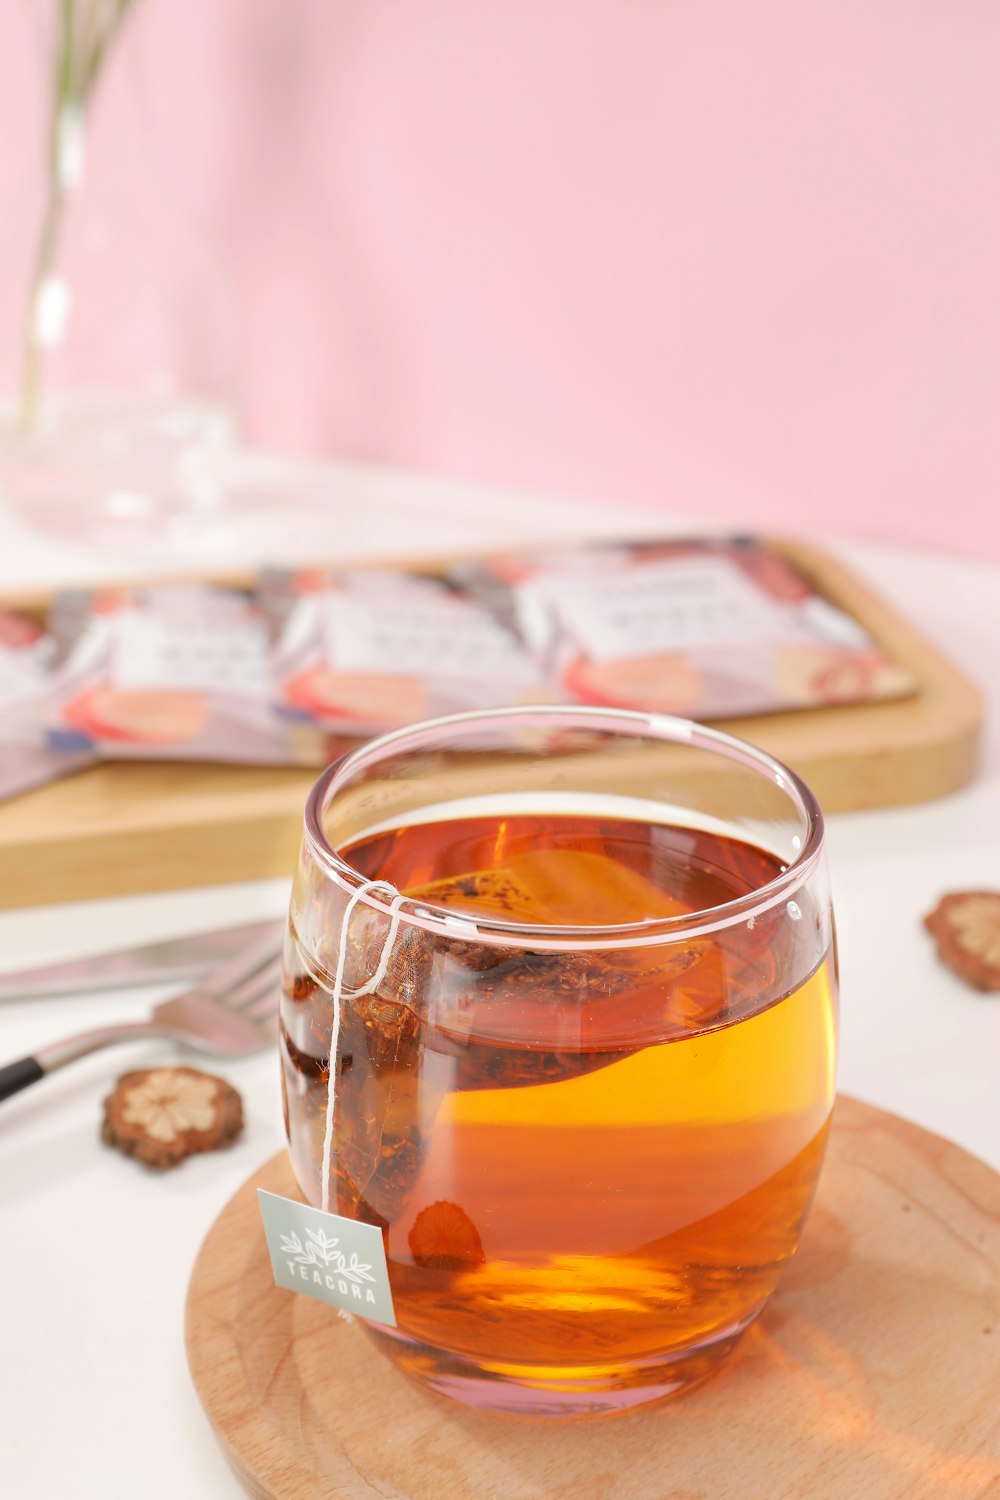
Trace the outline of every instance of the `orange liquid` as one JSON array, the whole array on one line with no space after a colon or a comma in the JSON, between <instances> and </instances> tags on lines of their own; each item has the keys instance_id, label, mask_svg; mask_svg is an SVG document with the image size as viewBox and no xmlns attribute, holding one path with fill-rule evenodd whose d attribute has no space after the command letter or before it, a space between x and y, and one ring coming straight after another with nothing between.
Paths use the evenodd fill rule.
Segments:
<instances>
[{"instance_id":1,"label":"orange liquid","mask_svg":"<svg viewBox=\"0 0 1000 1500\"><path fill-rule=\"evenodd\" d=\"M403 929L379 993L342 1006L331 1209L383 1227L398 1330L378 1335L399 1363L439 1389L515 1410L601 1410L655 1398L707 1372L762 1306L798 1241L823 1156L834 1085L835 991L832 961L808 946L815 928L800 895L799 919L781 918L687 942L629 949L532 954ZM345 853L354 867L424 899L475 915L551 923L626 922L702 910L763 886L780 868L773 855L743 842L698 831L612 819L526 816L417 825L370 837ZM285 1099L293 1165L309 1198L318 1203L330 1028L328 982L298 953L282 1010ZM498 1403L491 1382L509 1383L516 1394Z\"/></svg>"}]
</instances>

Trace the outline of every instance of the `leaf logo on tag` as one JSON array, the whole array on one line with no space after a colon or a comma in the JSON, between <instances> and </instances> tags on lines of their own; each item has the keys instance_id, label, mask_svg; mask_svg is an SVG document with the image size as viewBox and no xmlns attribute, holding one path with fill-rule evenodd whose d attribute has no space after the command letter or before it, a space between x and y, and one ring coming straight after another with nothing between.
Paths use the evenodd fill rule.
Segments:
<instances>
[{"instance_id":1,"label":"leaf logo on tag","mask_svg":"<svg viewBox=\"0 0 1000 1500\"><path fill-rule=\"evenodd\" d=\"M371 1265L359 1263L357 1253L353 1251L349 1265L344 1254L338 1248L339 1239L329 1238L323 1230L306 1229L308 1243L304 1245L294 1231L291 1236L281 1236L281 1248L299 1264L331 1267L341 1275L354 1282L374 1282L376 1278L371 1273Z\"/></svg>"},{"instance_id":2,"label":"leaf logo on tag","mask_svg":"<svg viewBox=\"0 0 1000 1500\"><path fill-rule=\"evenodd\" d=\"M381 1229L318 1209L259 1189L258 1196L276 1285L308 1295L342 1311L394 1326L395 1320Z\"/></svg>"}]
</instances>

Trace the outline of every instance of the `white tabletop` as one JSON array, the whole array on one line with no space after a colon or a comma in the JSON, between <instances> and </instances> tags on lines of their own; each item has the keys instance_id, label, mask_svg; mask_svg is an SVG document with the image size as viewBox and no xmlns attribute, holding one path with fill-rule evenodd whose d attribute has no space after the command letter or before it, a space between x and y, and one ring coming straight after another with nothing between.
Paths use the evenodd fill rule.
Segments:
<instances>
[{"instance_id":1,"label":"white tabletop","mask_svg":"<svg viewBox=\"0 0 1000 1500\"><path fill-rule=\"evenodd\" d=\"M0 1478L4 1494L53 1500L141 1496L217 1500L242 1493L218 1450L187 1374L183 1344L184 1291L199 1244L226 1199L281 1143L276 1060L267 1054L222 1069L244 1096L247 1130L231 1152L192 1159L171 1174L152 1174L98 1143L99 1103L119 1072L173 1058L169 1045L151 1043L93 1056L0 1106L0 1306L3 1332L0 1413ZM970 788L933 804L830 818L828 835L841 944L843 1017L840 1087L947 1136L1000 1168L1000 1111L996 1083L1000 1038L1000 999L976 995L937 963L920 920L944 890L1000 886L1000 753L996 725L1000 696L1000 566L859 544L827 544L980 682L991 707L980 775ZM693 517L664 517L331 466L329 506L306 534L258 525L225 546L227 568L258 558L401 556L557 537L707 529ZM0 963L9 968L132 940L281 913L288 893L285 881L233 886L0 914ZM150 570L150 556L73 548L38 539L0 513L0 593L55 581L83 581ZM140 1016L163 992L144 991L0 1005L0 1061L88 1025Z\"/></svg>"}]
</instances>

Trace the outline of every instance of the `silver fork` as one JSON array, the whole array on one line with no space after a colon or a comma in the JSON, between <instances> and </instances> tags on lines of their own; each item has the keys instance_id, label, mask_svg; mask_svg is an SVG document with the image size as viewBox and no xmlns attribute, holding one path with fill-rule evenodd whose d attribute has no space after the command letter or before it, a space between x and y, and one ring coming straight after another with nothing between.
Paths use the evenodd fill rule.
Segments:
<instances>
[{"instance_id":1,"label":"silver fork","mask_svg":"<svg viewBox=\"0 0 1000 1500\"><path fill-rule=\"evenodd\" d=\"M0 1101L73 1061L103 1047L148 1036L165 1037L211 1055L241 1057L261 1049L275 1040L280 961L273 938L267 938L241 953L187 991L156 1006L147 1020L96 1028L38 1049L35 1053L0 1067Z\"/></svg>"}]
</instances>

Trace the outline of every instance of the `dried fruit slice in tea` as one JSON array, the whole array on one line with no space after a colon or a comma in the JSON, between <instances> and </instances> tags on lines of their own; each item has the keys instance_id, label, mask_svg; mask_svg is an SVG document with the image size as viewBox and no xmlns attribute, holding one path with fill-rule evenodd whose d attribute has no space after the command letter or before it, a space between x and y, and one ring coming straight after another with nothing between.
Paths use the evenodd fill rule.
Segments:
<instances>
[{"instance_id":1,"label":"dried fruit slice in tea","mask_svg":"<svg viewBox=\"0 0 1000 1500\"><path fill-rule=\"evenodd\" d=\"M418 1213L408 1233L408 1244L415 1263L421 1268L449 1272L466 1270L485 1261L485 1254L479 1233L468 1214L459 1206L447 1200L439 1200L424 1208Z\"/></svg>"}]
</instances>

